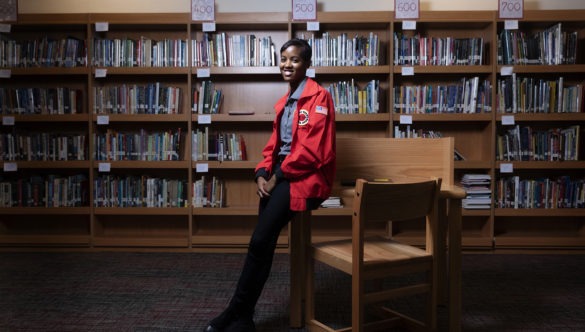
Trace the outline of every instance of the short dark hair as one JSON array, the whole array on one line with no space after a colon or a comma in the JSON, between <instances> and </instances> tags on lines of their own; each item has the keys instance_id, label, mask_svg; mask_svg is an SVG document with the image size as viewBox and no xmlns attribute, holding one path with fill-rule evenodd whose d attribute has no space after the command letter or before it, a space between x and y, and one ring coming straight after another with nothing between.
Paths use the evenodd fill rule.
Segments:
<instances>
[{"instance_id":1,"label":"short dark hair","mask_svg":"<svg viewBox=\"0 0 585 332\"><path fill-rule=\"evenodd\" d=\"M295 38L289 40L283 44L280 50L280 53L284 52L287 48L291 46L295 46L301 48L301 54L300 52L301 57L305 62L310 63L311 61L312 55L312 51L311 47L307 41L303 39Z\"/></svg>"}]
</instances>

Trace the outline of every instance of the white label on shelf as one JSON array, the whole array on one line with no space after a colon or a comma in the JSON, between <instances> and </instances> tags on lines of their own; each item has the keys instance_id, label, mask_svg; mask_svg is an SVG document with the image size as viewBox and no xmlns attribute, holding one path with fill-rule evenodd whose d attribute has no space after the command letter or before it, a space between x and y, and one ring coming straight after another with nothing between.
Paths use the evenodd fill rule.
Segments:
<instances>
[{"instance_id":1,"label":"white label on shelf","mask_svg":"<svg viewBox=\"0 0 585 332\"><path fill-rule=\"evenodd\" d=\"M196 73L198 78L206 78L210 77L210 68L197 68L197 69Z\"/></svg>"},{"instance_id":2,"label":"white label on shelf","mask_svg":"<svg viewBox=\"0 0 585 332\"><path fill-rule=\"evenodd\" d=\"M211 115L205 114L201 115L198 115L197 120L198 124L211 124Z\"/></svg>"},{"instance_id":3,"label":"white label on shelf","mask_svg":"<svg viewBox=\"0 0 585 332\"><path fill-rule=\"evenodd\" d=\"M414 74L414 67L410 66L404 66L401 68L401 72L402 76L413 76Z\"/></svg>"},{"instance_id":4,"label":"white label on shelf","mask_svg":"<svg viewBox=\"0 0 585 332\"><path fill-rule=\"evenodd\" d=\"M9 69L3 69L1 70L0 71L0 78L10 78L11 76L11 70Z\"/></svg>"},{"instance_id":5,"label":"white label on shelf","mask_svg":"<svg viewBox=\"0 0 585 332\"><path fill-rule=\"evenodd\" d=\"M416 21L408 20L404 21L402 21L402 29L405 30L416 30Z\"/></svg>"},{"instance_id":6,"label":"white label on shelf","mask_svg":"<svg viewBox=\"0 0 585 332\"><path fill-rule=\"evenodd\" d=\"M515 120L514 115L503 115L501 119L502 125L515 125Z\"/></svg>"},{"instance_id":7,"label":"white label on shelf","mask_svg":"<svg viewBox=\"0 0 585 332\"><path fill-rule=\"evenodd\" d=\"M315 78L316 72L315 74L315 69L313 68L308 68L306 72L306 76L310 77L311 78Z\"/></svg>"},{"instance_id":8,"label":"white label on shelf","mask_svg":"<svg viewBox=\"0 0 585 332\"><path fill-rule=\"evenodd\" d=\"M524 0L499 0L498 5L498 14L500 19L518 19L523 18Z\"/></svg>"},{"instance_id":9,"label":"white label on shelf","mask_svg":"<svg viewBox=\"0 0 585 332\"><path fill-rule=\"evenodd\" d=\"M317 0L292 0L292 19L295 20L307 21L310 20L316 20L317 14Z\"/></svg>"},{"instance_id":10,"label":"white label on shelf","mask_svg":"<svg viewBox=\"0 0 585 332\"><path fill-rule=\"evenodd\" d=\"M95 77L98 78L105 78L107 75L107 69L103 68L96 68L95 71Z\"/></svg>"},{"instance_id":11,"label":"white label on shelf","mask_svg":"<svg viewBox=\"0 0 585 332\"><path fill-rule=\"evenodd\" d=\"M109 123L109 116L107 115L98 115L97 118L97 124L100 125L108 125Z\"/></svg>"},{"instance_id":12,"label":"white label on shelf","mask_svg":"<svg viewBox=\"0 0 585 332\"><path fill-rule=\"evenodd\" d=\"M412 124L412 116L410 115L400 115L400 124Z\"/></svg>"},{"instance_id":13,"label":"white label on shelf","mask_svg":"<svg viewBox=\"0 0 585 332\"><path fill-rule=\"evenodd\" d=\"M395 0L395 7L394 5L395 17L397 19L419 19L419 11L420 9L419 0Z\"/></svg>"},{"instance_id":14,"label":"white label on shelf","mask_svg":"<svg viewBox=\"0 0 585 332\"><path fill-rule=\"evenodd\" d=\"M10 33L11 31L11 24L0 24L0 32L5 33Z\"/></svg>"},{"instance_id":15,"label":"white label on shelf","mask_svg":"<svg viewBox=\"0 0 585 332\"><path fill-rule=\"evenodd\" d=\"M214 0L191 0L191 12L193 21L215 21L215 5Z\"/></svg>"},{"instance_id":16,"label":"white label on shelf","mask_svg":"<svg viewBox=\"0 0 585 332\"><path fill-rule=\"evenodd\" d=\"M513 66L503 66L502 68L501 66L500 74L503 76L509 76L513 74Z\"/></svg>"},{"instance_id":17,"label":"white label on shelf","mask_svg":"<svg viewBox=\"0 0 585 332\"><path fill-rule=\"evenodd\" d=\"M96 22L95 24L95 28L96 32L105 32L109 30L109 23L107 22Z\"/></svg>"},{"instance_id":18,"label":"white label on shelf","mask_svg":"<svg viewBox=\"0 0 585 332\"><path fill-rule=\"evenodd\" d=\"M216 30L216 23L214 22L204 22L202 26L203 33L204 32L215 32Z\"/></svg>"},{"instance_id":19,"label":"white label on shelf","mask_svg":"<svg viewBox=\"0 0 585 332\"><path fill-rule=\"evenodd\" d=\"M13 116L3 116L2 119L2 125L9 126L13 126L15 123L15 117Z\"/></svg>"},{"instance_id":20,"label":"white label on shelf","mask_svg":"<svg viewBox=\"0 0 585 332\"><path fill-rule=\"evenodd\" d=\"M307 31L319 31L320 29L320 23L317 21L309 21L311 22L307 22Z\"/></svg>"},{"instance_id":21,"label":"white label on shelf","mask_svg":"<svg viewBox=\"0 0 585 332\"><path fill-rule=\"evenodd\" d=\"M204 173L208 172L209 167L208 163L197 163L196 166L196 172L199 173Z\"/></svg>"},{"instance_id":22,"label":"white label on shelf","mask_svg":"<svg viewBox=\"0 0 585 332\"><path fill-rule=\"evenodd\" d=\"M505 30L516 30L520 27L519 26L518 20L506 20L504 24L505 26Z\"/></svg>"},{"instance_id":23,"label":"white label on shelf","mask_svg":"<svg viewBox=\"0 0 585 332\"><path fill-rule=\"evenodd\" d=\"M5 162L3 166L3 171L6 172L15 172L18 170L17 163L15 162Z\"/></svg>"},{"instance_id":24,"label":"white label on shelf","mask_svg":"<svg viewBox=\"0 0 585 332\"><path fill-rule=\"evenodd\" d=\"M111 163L100 162L98 165L98 171L101 172L110 172L111 168Z\"/></svg>"},{"instance_id":25,"label":"white label on shelf","mask_svg":"<svg viewBox=\"0 0 585 332\"><path fill-rule=\"evenodd\" d=\"M500 166L500 173L513 173L513 164L511 163L501 163Z\"/></svg>"}]
</instances>

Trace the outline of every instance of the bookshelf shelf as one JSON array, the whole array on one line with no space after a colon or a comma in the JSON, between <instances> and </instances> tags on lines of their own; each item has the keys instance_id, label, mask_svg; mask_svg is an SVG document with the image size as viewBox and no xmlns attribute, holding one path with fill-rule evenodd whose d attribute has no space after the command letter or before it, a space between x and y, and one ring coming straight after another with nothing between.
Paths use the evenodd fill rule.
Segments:
<instances>
[{"instance_id":1,"label":"bookshelf shelf","mask_svg":"<svg viewBox=\"0 0 585 332\"><path fill-rule=\"evenodd\" d=\"M19 14L19 20L3 38L19 43L47 38L58 40L70 38L84 42L87 49L86 59L69 68L63 64L5 66L8 77L0 79L0 89L27 89L38 83L41 89L72 88L82 92L75 114L22 114L20 109L0 112L4 122L15 124L0 126L0 135L38 133L85 135L85 160L45 161L0 160L0 166L17 166L17 171L0 172L1 181L30 180L36 176L83 177L87 200L83 207L0 207L0 247L32 246L108 248L167 248L173 250L222 251L243 251L256 222L258 200L254 193L253 170L261 157L261 150L271 133L274 102L288 90L279 75L278 48L291 37L321 38L325 35L332 39L359 36L378 47L378 54L361 65L345 66L345 59L325 65L313 65L316 80L326 88L347 82L362 90L371 82L376 82L378 90L377 114L336 114L337 137L392 137L408 128L402 117L408 115L412 132L439 132L444 136L455 136L455 148L466 159L455 162L455 179L457 183L467 173L489 174L492 179L492 194L496 189L496 181L508 176L583 179L585 166L584 143L585 114L583 107L576 113L504 113L498 109L498 83L511 71L516 77L554 81L563 78L565 86L584 85L585 53L581 47L585 39L585 13L581 10L528 10L519 22L519 30L531 36L560 22L564 31L577 31L579 48L574 63L551 65L506 65L499 61L498 40L504 28L504 21L498 19L495 11L421 11L415 30L403 30L403 22L394 18L394 12L318 12L319 31L310 31L306 21L292 21L290 13L216 13L215 31L203 32L203 23L191 21L190 13L159 13ZM483 210L463 210L463 247L491 250L514 248L543 249L585 249L585 209L513 209L492 208ZM183 182L184 201L193 202L193 186L202 176L221 178L225 187L225 207L135 208L114 208L96 207L97 182L108 176L117 181L145 175ZM518 127L529 126L539 130L579 126L578 159L567 161L496 161L497 137L509 129L510 115ZM410 114L395 113L401 105L395 94L397 87L434 87L462 84L465 80L476 80L492 85L482 112L429 112ZM141 130L160 133L180 131L179 161L100 161L95 159L97 139L111 133L129 135ZM218 34L269 37L274 46L275 65L202 65L194 60L192 43ZM95 40L123 40L136 44L144 38L152 41L171 40L186 53L183 64L159 66L106 66L97 62ZM409 65L398 62L399 39L394 37L481 40L481 63L445 65ZM119 102L114 91L122 86L142 87L155 84L181 91L169 105L177 107L173 114L126 114L108 103ZM244 138L248 158L241 161L196 160L192 155L191 132L207 129L211 133L233 133ZM315 240L349 237L351 233L348 207L312 211ZM194 92L202 87L204 81L211 81L224 95L217 114L198 114L194 109ZM370 231L422 245L422 229L391 226ZM99 97L97 90L111 97L98 113ZM286 230L279 239L279 248L287 248ZM502 164L512 164L513 173L501 172ZM109 23L106 31L98 31L101 23ZM101 169L107 163L108 173Z\"/></svg>"}]
</instances>

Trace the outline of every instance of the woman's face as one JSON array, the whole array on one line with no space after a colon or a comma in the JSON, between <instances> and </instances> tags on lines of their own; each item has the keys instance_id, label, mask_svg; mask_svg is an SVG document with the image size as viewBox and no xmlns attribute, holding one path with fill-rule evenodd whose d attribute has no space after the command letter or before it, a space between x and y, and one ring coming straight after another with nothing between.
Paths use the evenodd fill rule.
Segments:
<instances>
[{"instance_id":1,"label":"woman's face","mask_svg":"<svg viewBox=\"0 0 585 332\"><path fill-rule=\"evenodd\" d=\"M301 48L296 46L290 46L281 53L280 68L281 73L284 80L290 84L293 85L300 83L306 75L307 68L311 65L304 61L301 56Z\"/></svg>"}]
</instances>

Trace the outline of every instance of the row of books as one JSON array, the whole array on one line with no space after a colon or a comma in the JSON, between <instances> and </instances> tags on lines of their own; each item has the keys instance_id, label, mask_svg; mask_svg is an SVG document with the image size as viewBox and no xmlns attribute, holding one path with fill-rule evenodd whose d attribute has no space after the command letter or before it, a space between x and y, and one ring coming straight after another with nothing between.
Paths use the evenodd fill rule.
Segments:
<instances>
[{"instance_id":1,"label":"row of books","mask_svg":"<svg viewBox=\"0 0 585 332\"><path fill-rule=\"evenodd\" d=\"M394 39L394 65L444 66L459 65L484 65L484 42L483 38L428 37L418 34L410 35L400 32L395 32L393 37Z\"/></svg>"},{"instance_id":2,"label":"row of books","mask_svg":"<svg viewBox=\"0 0 585 332\"><path fill-rule=\"evenodd\" d=\"M181 87L166 86L158 82L143 85L131 84L127 84L108 86L98 86L93 88L93 110L94 114L179 114L181 109L182 91Z\"/></svg>"},{"instance_id":3,"label":"row of books","mask_svg":"<svg viewBox=\"0 0 585 332\"><path fill-rule=\"evenodd\" d=\"M518 77L514 72L512 75L497 79L497 105L499 113L567 113L584 112L583 100L585 93L583 84L566 84L562 76L553 80L549 80L541 78L527 77Z\"/></svg>"},{"instance_id":4,"label":"row of books","mask_svg":"<svg viewBox=\"0 0 585 332\"><path fill-rule=\"evenodd\" d=\"M577 31L568 32L562 30L562 23L557 23L543 30L530 34L516 30L503 30L498 34L497 49L498 64L509 65L548 65L575 64L577 60L577 51L579 40Z\"/></svg>"},{"instance_id":5,"label":"row of books","mask_svg":"<svg viewBox=\"0 0 585 332\"><path fill-rule=\"evenodd\" d=\"M98 67L188 67L187 46L188 44L186 40L176 39L166 39L158 41L144 37L138 39L110 39L94 38L92 52L92 65Z\"/></svg>"},{"instance_id":6,"label":"row of books","mask_svg":"<svg viewBox=\"0 0 585 332\"><path fill-rule=\"evenodd\" d=\"M87 49L85 41L77 38L71 37L56 39L46 37L33 40L12 40L4 38L0 39L0 67L5 68L16 68L53 67L83 67L87 66Z\"/></svg>"},{"instance_id":7,"label":"row of books","mask_svg":"<svg viewBox=\"0 0 585 332\"><path fill-rule=\"evenodd\" d=\"M320 38L313 33L309 34L300 34L298 38L307 40L312 49L312 66L375 66L380 65L380 42L377 33L371 32L365 36L355 35L352 37L345 32L335 36L328 32L323 32Z\"/></svg>"},{"instance_id":8,"label":"row of books","mask_svg":"<svg viewBox=\"0 0 585 332\"><path fill-rule=\"evenodd\" d=\"M229 35L224 32L219 33L204 33L201 40L191 40L192 59L192 67L209 67L213 66L220 67L232 66L236 67L249 66L274 66L277 64L276 57L276 50L273 42L271 36L257 36L253 34L237 34Z\"/></svg>"},{"instance_id":9,"label":"row of books","mask_svg":"<svg viewBox=\"0 0 585 332\"><path fill-rule=\"evenodd\" d=\"M492 204L491 199L491 176L488 174L467 173L462 176L461 184L466 192L466 196L462 201L462 207L465 209L490 209Z\"/></svg>"},{"instance_id":10,"label":"row of books","mask_svg":"<svg viewBox=\"0 0 585 332\"><path fill-rule=\"evenodd\" d=\"M538 208L552 209L559 208L585 208L585 179L573 179L568 176L561 176L553 179L547 178L521 178L518 176L500 178L495 184L495 208L523 208L527 209Z\"/></svg>"},{"instance_id":11,"label":"row of books","mask_svg":"<svg viewBox=\"0 0 585 332\"><path fill-rule=\"evenodd\" d=\"M195 87L192 88L192 113L201 114L218 114L220 110L223 99L223 94L221 89L215 89L215 85L212 81L208 80L202 80L199 88Z\"/></svg>"},{"instance_id":12,"label":"row of books","mask_svg":"<svg viewBox=\"0 0 585 332\"><path fill-rule=\"evenodd\" d=\"M0 133L0 161L60 161L87 160L86 149L86 135L82 134L73 134L67 135L56 133L31 133L27 134L13 133Z\"/></svg>"},{"instance_id":13,"label":"row of books","mask_svg":"<svg viewBox=\"0 0 585 332\"><path fill-rule=\"evenodd\" d=\"M48 175L44 176L35 176L14 180L0 179L0 207L74 207L87 206L89 201L88 182L87 177L81 173L77 175L65 176Z\"/></svg>"},{"instance_id":14,"label":"row of books","mask_svg":"<svg viewBox=\"0 0 585 332\"><path fill-rule=\"evenodd\" d=\"M438 113L484 113L491 112L491 104L492 86L489 80L480 81L479 77L462 78L458 84L440 85L428 85L398 86L393 88L394 100L394 113L405 114Z\"/></svg>"},{"instance_id":15,"label":"row of books","mask_svg":"<svg viewBox=\"0 0 585 332\"><path fill-rule=\"evenodd\" d=\"M192 160L202 161L207 160L230 161L238 161L247 160L246 146L243 136L233 133L210 132L208 127L192 131L191 139L192 147Z\"/></svg>"},{"instance_id":16,"label":"row of books","mask_svg":"<svg viewBox=\"0 0 585 332\"><path fill-rule=\"evenodd\" d=\"M151 177L145 175L139 176L131 176L101 175L94 180L93 197L94 207L148 207L161 208L184 207L188 204L187 193L187 185L186 181L174 179Z\"/></svg>"},{"instance_id":17,"label":"row of books","mask_svg":"<svg viewBox=\"0 0 585 332\"><path fill-rule=\"evenodd\" d=\"M81 113L83 109L83 90L69 87L37 88L28 87L18 88L14 88L0 87L0 114L5 115L44 114L72 114Z\"/></svg>"},{"instance_id":18,"label":"row of books","mask_svg":"<svg viewBox=\"0 0 585 332\"><path fill-rule=\"evenodd\" d=\"M380 109L380 93L379 80L372 80L366 83L363 89L360 89L353 79L350 81L342 81L331 84L326 88L332 96L335 107L335 112L341 114L355 114L378 113Z\"/></svg>"},{"instance_id":19,"label":"row of books","mask_svg":"<svg viewBox=\"0 0 585 332\"><path fill-rule=\"evenodd\" d=\"M95 133L93 136L94 154L94 159L100 161L118 161L127 160L150 161L180 160L181 156L181 127L174 131L160 131L150 132L142 128L137 132L121 132L111 129L107 129L105 133Z\"/></svg>"},{"instance_id":20,"label":"row of books","mask_svg":"<svg viewBox=\"0 0 585 332\"><path fill-rule=\"evenodd\" d=\"M496 149L496 160L503 161L572 161L579 160L579 147L580 125L575 125L564 128L553 128L546 130L535 129L529 126L522 126L516 125L508 129L502 134L497 134Z\"/></svg>"},{"instance_id":21,"label":"row of books","mask_svg":"<svg viewBox=\"0 0 585 332\"><path fill-rule=\"evenodd\" d=\"M416 129L409 124L403 126L406 128L402 129L399 125L394 126L393 137L396 138L439 138L444 137L442 133L438 131L420 129Z\"/></svg>"},{"instance_id":22,"label":"row of books","mask_svg":"<svg viewBox=\"0 0 585 332\"><path fill-rule=\"evenodd\" d=\"M224 182L217 177L213 176L211 177L203 175L193 183L192 192L192 203L193 207L205 207L220 208L225 206L225 191Z\"/></svg>"}]
</instances>

